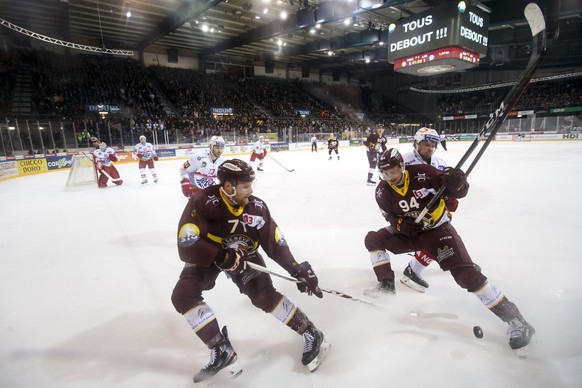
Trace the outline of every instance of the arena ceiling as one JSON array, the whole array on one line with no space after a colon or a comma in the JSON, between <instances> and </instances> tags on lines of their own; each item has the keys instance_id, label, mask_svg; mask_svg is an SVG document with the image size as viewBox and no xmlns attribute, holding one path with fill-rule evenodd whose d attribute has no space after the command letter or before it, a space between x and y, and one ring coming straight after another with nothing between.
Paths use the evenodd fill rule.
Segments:
<instances>
[{"instance_id":1,"label":"arena ceiling","mask_svg":"<svg viewBox=\"0 0 582 388\"><path fill-rule=\"evenodd\" d=\"M169 49L177 49L180 56L195 56L207 62L248 65L264 65L265 61L272 61L276 67L310 67L324 70L337 69L354 72L370 69L392 69L388 63L386 46L379 43L387 33L388 24L440 5L448 0L0 0L0 37L4 45L27 46L32 38L16 31L7 25L14 25L48 38L106 49L137 51L157 51L164 54ZM480 66L503 70L523 68L529 56L531 36L522 12L527 0L480 0L481 4L491 9L489 35L489 51ZM544 61L543 67L573 67L582 65L582 2L578 0L562 0L560 37ZM317 15L318 9L332 10L334 17L318 24L312 15ZM381 38L373 44L362 45L360 36L376 32ZM543 7L545 2L558 0L536 0Z\"/></svg>"}]
</instances>

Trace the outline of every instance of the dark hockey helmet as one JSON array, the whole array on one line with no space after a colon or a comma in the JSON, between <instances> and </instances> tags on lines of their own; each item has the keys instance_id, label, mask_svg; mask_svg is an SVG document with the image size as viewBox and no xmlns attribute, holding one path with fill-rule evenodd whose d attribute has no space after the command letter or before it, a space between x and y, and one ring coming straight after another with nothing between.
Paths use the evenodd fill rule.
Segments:
<instances>
[{"instance_id":1,"label":"dark hockey helmet","mask_svg":"<svg viewBox=\"0 0 582 388\"><path fill-rule=\"evenodd\" d=\"M398 166L404 169L404 163L403 158L400 152L395 148L390 148L381 154L378 160L378 169L383 170Z\"/></svg>"},{"instance_id":2,"label":"dark hockey helmet","mask_svg":"<svg viewBox=\"0 0 582 388\"><path fill-rule=\"evenodd\" d=\"M219 166L217 174L217 178L223 183L227 181L235 183L239 181L244 182L253 182L255 178L255 173L252 167L247 163L239 159L231 159L225 161Z\"/></svg>"}]
</instances>

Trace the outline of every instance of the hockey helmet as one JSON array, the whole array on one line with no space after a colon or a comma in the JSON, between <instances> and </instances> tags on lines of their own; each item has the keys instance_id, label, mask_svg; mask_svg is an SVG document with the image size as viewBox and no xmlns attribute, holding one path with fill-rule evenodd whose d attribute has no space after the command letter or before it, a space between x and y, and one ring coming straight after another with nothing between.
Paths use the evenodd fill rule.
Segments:
<instances>
[{"instance_id":1,"label":"hockey helmet","mask_svg":"<svg viewBox=\"0 0 582 388\"><path fill-rule=\"evenodd\" d=\"M145 135L141 135L139 138L140 143L141 142L143 141L145 144L146 140L146 136Z\"/></svg>"},{"instance_id":2,"label":"hockey helmet","mask_svg":"<svg viewBox=\"0 0 582 388\"><path fill-rule=\"evenodd\" d=\"M414 141L418 144L423 141L428 141L437 143L437 146L440 139L439 135L435 129L423 127L418 130L414 136Z\"/></svg>"},{"instance_id":3,"label":"hockey helmet","mask_svg":"<svg viewBox=\"0 0 582 388\"><path fill-rule=\"evenodd\" d=\"M251 166L247 163L239 159L231 159L222 163L218 168L217 177L222 184L228 181L234 184L239 181L244 182L253 182L255 178L255 172Z\"/></svg>"},{"instance_id":4,"label":"hockey helmet","mask_svg":"<svg viewBox=\"0 0 582 388\"><path fill-rule=\"evenodd\" d=\"M225 140L220 136L212 136L209 142L209 145L211 149L213 146L224 147L225 145Z\"/></svg>"},{"instance_id":5,"label":"hockey helmet","mask_svg":"<svg viewBox=\"0 0 582 388\"><path fill-rule=\"evenodd\" d=\"M107 144L105 142L101 142L99 145L99 148L103 151L105 151L107 147Z\"/></svg>"},{"instance_id":6,"label":"hockey helmet","mask_svg":"<svg viewBox=\"0 0 582 388\"><path fill-rule=\"evenodd\" d=\"M398 166L404 169L404 161L402 156L400 152L395 148L390 148L382 153L379 158L378 163L378 169L383 170Z\"/></svg>"}]
</instances>

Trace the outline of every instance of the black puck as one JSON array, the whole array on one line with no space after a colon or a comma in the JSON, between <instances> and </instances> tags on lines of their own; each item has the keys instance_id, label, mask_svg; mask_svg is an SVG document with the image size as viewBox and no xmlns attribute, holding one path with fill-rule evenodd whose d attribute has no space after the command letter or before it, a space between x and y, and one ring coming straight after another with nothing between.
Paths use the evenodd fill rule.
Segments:
<instances>
[{"instance_id":1,"label":"black puck","mask_svg":"<svg viewBox=\"0 0 582 388\"><path fill-rule=\"evenodd\" d=\"M483 338L483 333L482 329L478 326L474 326L473 328L473 332L475 336L475 337L479 338Z\"/></svg>"}]
</instances>

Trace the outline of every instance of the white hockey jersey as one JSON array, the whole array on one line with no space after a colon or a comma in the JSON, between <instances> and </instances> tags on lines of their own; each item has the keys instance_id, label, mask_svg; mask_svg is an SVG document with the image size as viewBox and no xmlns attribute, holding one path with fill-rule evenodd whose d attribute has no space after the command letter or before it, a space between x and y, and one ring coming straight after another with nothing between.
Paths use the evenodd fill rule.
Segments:
<instances>
[{"instance_id":1,"label":"white hockey jersey","mask_svg":"<svg viewBox=\"0 0 582 388\"><path fill-rule=\"evenodd\" d=\"M411 152L407 153L403 155L405 165L410 165L427 164L422 157L417 151L416 149ZM440 170L444 170L448 165L443 159L434 155L431 157L431 161L430 165Z\"/></svg>"},{"instance_id":2,"label":"white hockey jersey","mask_svg":"<svg viewBox=\"0 0 582 388\"><path fill-rule=\"evenodd\" d=\"M267 148L266 144L263 143L262 144L260 140L254 143L252 151L253 153L262 154L264 150L268 149Z\"/></svg>"},{"instance_id":3,"label":"white hockey jersey","mask_svg":"<svg viewBox=\"0 0 582 388\"><path fill-rule=\"evenodd\" d=\"M111 166L112 162L110 158L110 155L115 155L115 152L111 147L107 147L103 152L100 148L93 151L94 159L95 159L95 163L101 162L104 166Z\"/></svg>"},{"instance_id":4,"label":"white hockey jersey","mask_svg":"<svg viewBox=\"0 0 582 388\"><path fill-rule=\"evenodd\" d=\"M156 152L152 144L148 142L146 142L144 146L141 142L135 145L134 153L135 157L136 157L143 161L147 161L153 159L156 154ZM137 156L141 154L141 157Z\"/></svg>"},{"instance_id":5,"label":"white hockey jersey","mask_svg":"<svg viewBox=\"0 0 582 388\"><path fill-rule=\"evenodd\" d=\"M206 149L192 156L180 167L179 171L181 179L188 178L192 186L202 189L214 185L216 182L218 168L225 160L221 157L217 158L216 160L212 161L210 149Z\"/></svg>"}]
</instances>

